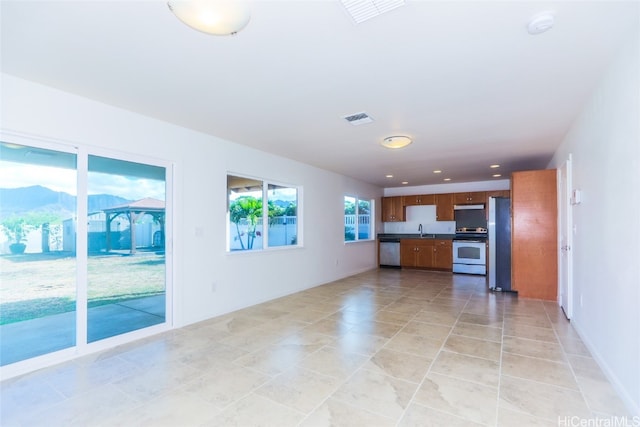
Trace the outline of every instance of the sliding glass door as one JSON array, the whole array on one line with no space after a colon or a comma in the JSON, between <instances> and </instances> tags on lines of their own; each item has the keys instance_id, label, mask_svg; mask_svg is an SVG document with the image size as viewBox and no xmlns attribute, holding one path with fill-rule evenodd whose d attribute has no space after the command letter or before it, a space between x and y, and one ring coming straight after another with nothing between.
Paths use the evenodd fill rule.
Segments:
<instances>
[{"instance_id":1,"label":"sliding glass door","mask_svg":"<svg viewBox=\"0 0 640 427\"><path fill-rule=\"evenodd\" d=\"M0 259L0 366L6 365L75 346L76 342L76 285L77 267L74 236L76 211L77 154L72 153L1 142L0 147Z\"/></svg>"},{"instance_id":2,"label":"sliding glass door","mask_svg":"<svg viewBox=\"0 0 640 427\"><path fill-rule=\"evenodd\" d=\"M167 190L171 178L170 169L165 165L129 158L125 159L93 154L71 147L68 151L51 149L48 143L38 147L0 142L0 283L0 366L10 365L70 348L70 354L83 354L92 343L110 338L114 345L128 340L115 337L168 322L167 280L168 274L165 242L168 234Z\"/></svg>"},{"instance_id":3,"label":"sliding glass door","mask_svg":"<svg viewBox=\"0 0 640 427\"><path fill-rule=\"evenodd\" d=\"M88 261L87 265L88 299L88 343L165 322L166 291L165 280L165 168L161 167L90 155L88 161Z\"/></svg>"}]
</instances>

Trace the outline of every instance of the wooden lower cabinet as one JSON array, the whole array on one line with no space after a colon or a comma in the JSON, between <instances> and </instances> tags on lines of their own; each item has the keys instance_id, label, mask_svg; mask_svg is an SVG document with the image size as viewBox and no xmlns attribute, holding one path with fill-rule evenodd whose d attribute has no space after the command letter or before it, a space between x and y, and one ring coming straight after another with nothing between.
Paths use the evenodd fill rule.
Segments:
<instances>
[{"instance_id":1,"label":"wooden lower cabinet","mask_svg":"<svg viewBox=\"0 0 640 427\"><path fill-rule=\"evenodd\" d=\"M452 270L452 264L453 259L452 248L452 240L445 240L439 239L434 241L434 268L438 269L447 270Z\"/></svg>"},{"instance_id":2,"label":"wooden lower cabinet","mask_svg":"<svg viewBox=\"0 0 640 427\"><path fill-rule=\"evenodd\" d=\"M521 297L557 301L558 276L557 205L556 170L543 170L516 172L512 174L511 191L512 217L512 288Z\"/></svg>"},{"instance_id":3,"label":"wooden lower cabinet","mask_svg":"<svg viewBox=\"0 0 640 427\"><path fill-rule=\"evenodd\" d=\"M401 267L414 268L434 269L451 271L452 267L452 240L430 239L402 239L400 245L400 249Z\"/></svg>"},{"instance_id":4,"label":"wooden lower cabinet","mask_svg":"<svg viewBox=\"0 0 640 427\"><path fill-rule=\"evenodd\" d=\"M402 267L425 268L431 268L433 264L433 240L427 239L402 239L400 244L401 264Z\"/></svg>"}]
</instances>

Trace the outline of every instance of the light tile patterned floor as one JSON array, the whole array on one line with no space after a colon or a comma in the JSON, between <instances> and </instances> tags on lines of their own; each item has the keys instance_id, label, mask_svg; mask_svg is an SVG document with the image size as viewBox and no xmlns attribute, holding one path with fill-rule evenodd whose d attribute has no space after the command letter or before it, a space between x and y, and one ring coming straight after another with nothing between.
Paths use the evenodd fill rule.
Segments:
<instances>
[{"instance_id":1,"label":"light tile patterned floor","mask_svg":"<svg viewBox=\"0 0 640 427\"><path fill-rule=\"evenodd\" d=\"M559 417L575 416L587 419L629 415L580 339L555 304L489 292L484 277L432 272L382 269L371 271L88 357L1 383L1 425L6 426L472 426L558 426Z\"/></svg>"}]
</instances>

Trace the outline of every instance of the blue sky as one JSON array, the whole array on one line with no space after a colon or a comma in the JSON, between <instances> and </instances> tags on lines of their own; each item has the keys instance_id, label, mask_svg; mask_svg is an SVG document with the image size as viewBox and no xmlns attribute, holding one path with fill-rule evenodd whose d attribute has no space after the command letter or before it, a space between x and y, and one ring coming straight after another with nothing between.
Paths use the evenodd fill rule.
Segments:
<instances>
[{"instance_id":1,"label":"blue sky","mask_svg":"<svg viewBox=\"0 0 640 427\"><path fill-rule=\"evenodd\" d=\"M16 163L0 161L0 188L17 188L38 185L57 191L63 192L73 195L77 195L76 186L76 171L69 169ZM122 197L132 201L148 197L165 200L165 186L163 181L145 179L107 174L91 173L89 187L89 194L108 194Z\"/></svg>"}]
</instances>

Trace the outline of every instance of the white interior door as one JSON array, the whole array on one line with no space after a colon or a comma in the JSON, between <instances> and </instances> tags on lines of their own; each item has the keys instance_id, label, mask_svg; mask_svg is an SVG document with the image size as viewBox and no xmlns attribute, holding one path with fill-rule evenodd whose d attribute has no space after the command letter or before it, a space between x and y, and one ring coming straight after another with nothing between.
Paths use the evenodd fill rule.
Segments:
<instances>
[{"instance_id":1,"label":"white interior door","mask_svg":"<svg viewBox=\"0 0 640 427\"><path fill-rule=\"evenodd\" d=\"M572 228L572 206L571 154L560 169L559 174L559 207L560 211L559 220L559 243L560 247L559 256L559 303L563 310L568 320L572 318L573 278L572 239L573 235Z\"/></svg>"}]
</instances>

